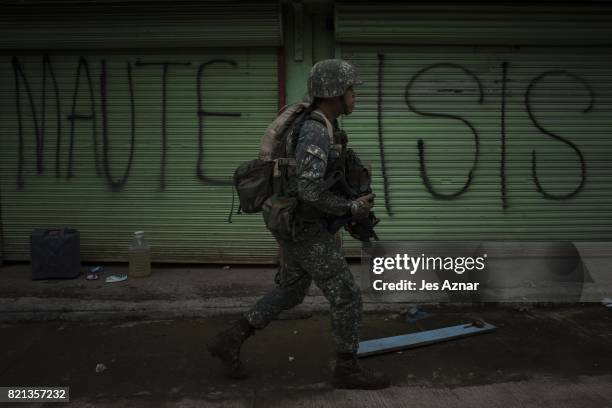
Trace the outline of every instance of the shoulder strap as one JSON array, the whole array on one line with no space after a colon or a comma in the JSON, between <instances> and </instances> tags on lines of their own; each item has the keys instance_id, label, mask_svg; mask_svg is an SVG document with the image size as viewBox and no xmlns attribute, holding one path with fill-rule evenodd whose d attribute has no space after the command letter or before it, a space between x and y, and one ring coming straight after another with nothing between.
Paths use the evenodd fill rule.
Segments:
<instances>
[{"instance_id":1,"label":"shoulder strap","mask_svg":"<svg viewBox=\"0 0 612 408\"><path fill-rule=\"evenodd\" d=\"M328 134L330 141L330 145L334 145L334 136L333 127L331 123L323 113L318 110L314 110L311 114L311 118L320 122L326 126L328 133Z\"/></svg>"}]
</instances>

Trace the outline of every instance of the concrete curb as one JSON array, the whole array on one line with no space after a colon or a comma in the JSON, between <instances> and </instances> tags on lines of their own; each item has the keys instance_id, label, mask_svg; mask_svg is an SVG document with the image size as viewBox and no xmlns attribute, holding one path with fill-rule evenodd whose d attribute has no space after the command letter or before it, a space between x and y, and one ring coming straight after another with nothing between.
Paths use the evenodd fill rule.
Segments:
<instances>
[{"instance_id":1,"label":"concrete curb","mask_svg":"<svg viewBox=\"0 0 612 408\"><path fill-rule=\"evenodd\" d=\"M169 301L163 300L129 301L115 300L85 300L69 298L42 298L36 297L4 298L0 299L0 322L7 323L11 322L65 320L70 321L94 321L136 319L168 319L201 318L223 315L235 315L245 312L258 300L259 296L250 297L214 298ZM329 310L329 304L323 296L308 296L303 304L291 310L295 312L325 312ZM398 312L403 305L399 303L382 303L375 301L364 300L363 309L367 312L383 311Z\"/></svg>"}]
</instances>

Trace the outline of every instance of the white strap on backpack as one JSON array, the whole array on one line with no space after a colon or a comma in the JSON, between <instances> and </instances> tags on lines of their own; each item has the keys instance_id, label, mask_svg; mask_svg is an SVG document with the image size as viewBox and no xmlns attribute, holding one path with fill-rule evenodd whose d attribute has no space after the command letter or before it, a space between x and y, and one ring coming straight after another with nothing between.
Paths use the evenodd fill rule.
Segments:
<instances>
[{"instance_id":1,"label":"white strap on backpack","mask_svg":"<svg viewBox=\"0 0 612 408\"><path fill-rule=\"evenodd\" d=\"M334 146L334 136L333 126L326 116L320 111L316 110L312 112L320 116L324 121L326 125L328 131L328 135L330 140L330 146Z\"/></svg>"}]
</instances>

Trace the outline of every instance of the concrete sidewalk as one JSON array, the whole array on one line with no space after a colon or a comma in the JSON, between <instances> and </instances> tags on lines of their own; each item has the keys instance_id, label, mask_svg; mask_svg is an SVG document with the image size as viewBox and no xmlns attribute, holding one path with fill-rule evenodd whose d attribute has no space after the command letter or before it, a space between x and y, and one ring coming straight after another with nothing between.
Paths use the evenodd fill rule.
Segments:
<instances>
[{"instance_id":1,"label":"concrete sidewalk","mask_svg":"<svg viewBox=\"0 0 612 408\"><path fill-rule=\"evenodd\" d=\"M236 314L247 310L259 298L274 287L274 277L278 269L273 266L257 266L253 267L213 265L154 265L150 278L129 278L124 282L106 283L105 277L115 274L127 274L128 264L116 264L104 265L104 270L97 281L86 280L85 275L90 266L83 266L81 275L74 279L50 280L31 280L29 263L16 263L0 267L0 321L39 321L60 319L65 320L148 319L198 318L224 314ZM316 286L312 285L311 290L304 302L291 313L298 313L328 310L328 303ZM364 311L397 310L402 306L396 302L382 302L364 295ZM353 265L355 277L359 282L358 265Z\"/></svg>"},{"instance_id":2,"label":"concrete sidewalk","mask_svg":"<svg viewBox=\"0 0 612 408\"><path fill-rule=\"evenodd\" d=\"M310 319L299 319L305 312L326 311L329 305L314 285L304 304L285 316L294 319L274 322L246 343L243 355L254 376L238 383L220 377L222 367L203 350L206 339L227 325L228 316L210 317L243 312L274 285L275 267L156 266L151 277L105 284L104 277L127 272L127 265L106 265L98 281L87 281L84 275L72 280L31 281L29 264L13 264L0 268L0 348L6 351L0 359L0 383L7 385L70 385L73 407L290 407L542 407L549 406L578 408L612 407L612 364L611 333L612 311L598 304L530 309L491 305L468 307L441 304L422 306L431 316L415 323L408 323L405 316L396 312L407 304L364 296L364 310L380 312L365 314L361 335L364 340L456 325L478 316L499 327L495 333L365 359L364 363L387 372L393 379L393 388L376 392L335 390L328 383L334 353L328 313L314 313ZM99 375L93 368L101 361L109 368Z\"/></svg>"},{"instance_id":3,"label":"concrete sidewalk","mask_svg":"<svg viewBox=\"0 0 612 408\"><path fill-rule=\"evenodd\" d=\"M31 280L29 263L14 263L0 267L0 321L86 320L199 318L224 314L236 314L245 311L263 295L274 287L275 266L170 265L154 265L151 276L144 278L129 278L124 282L106 283L105 277L115 274L127 274L128 264L106 264L99 280L87 281L85 275L91 265L82 267L82 273L78 278L63 280ZM432 304L448 302L448 297L443 293L434 296L419 292L405 294L399 293L377 293L362 290L364 311L397 311L411 303ZM299 313L328 310L328 303L314 283L303 304L295 308L291 313ZM351 268L357 282L362 288L370 286L360 277L361 266L353 262ZM472 304L468 298L466 304ZM514 308L517 304L508 304Z\"/></svg>"},{"instance_id":4,"label":"concrete sidewalk","mask_svg":"<svg viewBox=\"0 0 612 408\"><path fill-rule=\"evenodd\" d=\"M70 320L92 320L146 318L162 319L204 317L216 314L237 313L244 310L257 298L273 287L276 267L248 267L234 268L219 266L175 266L154 266L150 278L129 278L124 282L106 283L105 277L116 274L128 274L128 264L104 264L104 271L99 274L99 280L86 280L86 271L92 266L83 266L81 275L74 279L48 280L30 280L30 266L27 262L3 266L0 270L0 321L25 320L37 321L61 319ZM310 297L306 308L317 308L324 299Z\"/></svg>"}]
</instances>

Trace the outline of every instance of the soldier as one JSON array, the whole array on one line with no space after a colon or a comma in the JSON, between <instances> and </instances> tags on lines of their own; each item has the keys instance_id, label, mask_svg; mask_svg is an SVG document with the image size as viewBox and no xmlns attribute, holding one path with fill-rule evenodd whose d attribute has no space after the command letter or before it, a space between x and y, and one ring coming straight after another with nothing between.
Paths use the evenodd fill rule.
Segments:
<instances>
[{"instance_id":1,"label":"soldier","mask_svg":"<svg viewBox=\"0 0 612 408\"><path fill-rule=\"evenodd\" d=\"M390 381L384 374L361 367L356 358L362 314L361 293L332 234L327 230L327 223L335 218L351 214L358 217L367 217L374 204L372 193L352 201L332 191L324 181L345 147L346 141L330 140L330 126L335 129L337 135L345 135L338 127L337 116L350 114L354 108L354 97L353 86L361 84L353 65L343 60L332 59L318 62L312 67L308 81L308 89L311 102L306 119L289 137L287 155L296 158L296 174L291 180L299 202L295 217L300 221L294 232L294 240L284 239L275 235L282 252L282 264L277 277L277 287L263 297L234 325L209 340L207 347L211 354L220 358L228 368L231 378L245 378L246 370L240 360L240 349L243 342L257 330L265 328L281 311L294 307L302 302L313 280L330 303L332 330L337 352L336 364L332 380L333 385L338 388L354 388L375 389L387 387Z\"/></svg>"}]
</instances>

